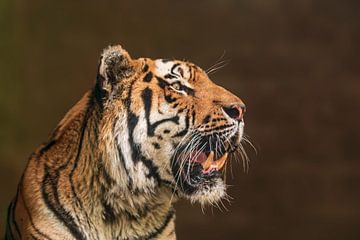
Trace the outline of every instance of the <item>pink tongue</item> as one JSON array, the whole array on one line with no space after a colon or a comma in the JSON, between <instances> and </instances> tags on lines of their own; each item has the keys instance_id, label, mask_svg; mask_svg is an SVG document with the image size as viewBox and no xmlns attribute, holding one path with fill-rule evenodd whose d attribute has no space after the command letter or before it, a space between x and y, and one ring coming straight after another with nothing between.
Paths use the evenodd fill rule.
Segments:
<instances>
[{"instance_id":1,"label":"pink tongue","mask_svg":"<svg viewBox=\"0 0 360 240\"><path fill-rule=\"evenodd\" d=\"M207 157L205 153L201 152L193 152L192 155L192 161L200 163L204 163L202 162L206 161Z\"/></svg>"}]
</instances>

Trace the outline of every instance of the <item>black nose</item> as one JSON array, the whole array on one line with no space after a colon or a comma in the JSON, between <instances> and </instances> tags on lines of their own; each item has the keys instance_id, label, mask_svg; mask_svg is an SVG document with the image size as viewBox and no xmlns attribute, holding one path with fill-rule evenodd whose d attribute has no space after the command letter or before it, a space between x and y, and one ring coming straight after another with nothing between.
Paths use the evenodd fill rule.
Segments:
<instances>
[{"instance_id":1,"label":"black nose","mask_svg":"<svg viewBox=\"0 0 360 240\"><path fill-rule=\"evenodd\" d=\"M230 117L236 120L242 120L245 112L245 105L243 104L235 104L230 106L224 107L222 107L225 113Z\"/></svg>"}]
</instances>

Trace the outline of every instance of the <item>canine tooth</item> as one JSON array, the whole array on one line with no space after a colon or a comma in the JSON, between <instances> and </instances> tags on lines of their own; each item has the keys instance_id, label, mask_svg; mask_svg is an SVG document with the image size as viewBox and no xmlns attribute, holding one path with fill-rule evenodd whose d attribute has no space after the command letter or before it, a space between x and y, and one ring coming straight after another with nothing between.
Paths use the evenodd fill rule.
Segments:
<instances>
[{"instance_id":1,"label":"canine tooth","mask_svg":"<svg viewBox=\"0 0 360 240\"><path fill-rule=\"evenodd\" d=\"M205 162L202 163L203 169L206 170L210 167L213 162L214 154L214 153L215 152L211 151Z\"/></svg>"},{"instance_id":2,"label":"canine tooth","mask_svg":"<svg viewBox=\"0 0 360 240\"><path fill-rule=\"evenodd\" d=\"M215 162L216 166L217 164L217 169L220 170L224 165L227 159L228 155L227 151L221 158L216 161Z\"/></svg>"}]
</instances>

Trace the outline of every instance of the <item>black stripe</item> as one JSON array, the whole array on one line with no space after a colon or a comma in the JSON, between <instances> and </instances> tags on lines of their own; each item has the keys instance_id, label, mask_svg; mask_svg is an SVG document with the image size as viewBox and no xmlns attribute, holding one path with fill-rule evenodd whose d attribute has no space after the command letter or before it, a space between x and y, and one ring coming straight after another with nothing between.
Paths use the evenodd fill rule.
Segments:
<instances>
[{"instance_id":1,"label":"black stripe","mask_svg":"<svg viewBox=\"0 0 360 240\"><path fill-rule=\"evenodd\" d=\"M169 95L167 95L166 94L165 99L168 103L172 103L176 101L178 99L176 98L175 98Z\"/></svg>"},{"instance_id":2,"label":"black stripe","mask_svg":"<svg viewBox=\"0 0 360 240\"><path fill-rule=\"evenodd\" d=\"M176 124L179 124L179 117L177 116L170 118L160 120L153 123L150 123L150 116L152 101L152 91L151 89L147 87L142 92L141 96L144 104L145 116L147 123L147 132L148 136L154 136L155 131L157 127L158 126L163 123L168 121L173 122Z\"/></svg>"},{"instance_id":3,"label":"black stripe","mask_svg":"<svg viewBox=\"0 0 360 240\"><path fill-rule=\"evenodd\" d=\"M45 165L45 174L42 185L42 194L44 201L47 206L54 214L57 218L59 220L67 227L75 239L85 239L85 237L76 224L74 219L68 211L64 208L60 202L57 190L57 184L59 176L59 171L56 171L54 175L50 174L49 167Z\"/></svg>"},{"instance_id":4,"label":"black stripe","mask_svg":"<svg viewBox=\"0 0 360 240\"><path fill-rule=\"evenodd\" d=\"M10 217L13 216L13 212L12 211L13 207L11 206L13 206L13 202L11 202L8 208L7 217L7 225L5 234L5 238L6 240L9 239L15 239L14 234L13 236L12 227L11 229L12 223L10 223L14 221L15 220ZM20 238L21 240L21 235Z\"/></svg>"},{"instance_id":5,"label":"black stripe","mask_svg":"<svg viewBox=\"0 0 360 240\"><path fill-rule=\"evenodd\" d=\"M101 108L102 110L103 108L103 104L104 100L108 98L108 92L106 91L102 88L102 84L105 80L104 77L99 74L97 76L97 80L95 85L93 89L93 94L92 94L95 100L99 105Z\"/></svg>"},{"instance_id":6,"label":"black stripe","mask_svg":"<svg viewBox=\"0 0 360 240\"><path fill-rule=\"evenodd\" d=\"M178 109L178 113L181 113L187 108L185 107L183 108Z\"/></svg>"},{"instance_id":7,"label":"black stripe","mask_svg":"<svg viewBox=\"0 0 360 240\"><path fill-rule=\"evenodd\" d=\"M73 180L74 173L78 166L84 142L85 134L91 115L94 111L96 106L94 100L93 96L91 96L90 99L89 104L86 110L85 115L82 122L80 140L79 145L77 151L77 153L73 167L69 175L69 179L71 188L73 195L78 203L82 212L85 214L85 218L89 228L93 227L87 212L84 207L83 203L77 194ZM95 137L94 141L97 141L98 133L96 124L94 124L94 133ZM89 142L88 140L87 144L91 143L91 141ZM89 135L90 134L90 130L88 130ZM97 228L94 228L96 231L97 233ZM92 158L88 158L86 159L90 159Z\"/></svg>"},{"instance_id":8,"label":"black stripe","mask_svg":"<svg viewBox=\"0 0 360 240\"><path fill-rule=\"evenodd\" d=\"M177 132L174 136L173 134L172 138L185 136L188 131L189 127L190 118L188 114L187 114L185 118L185 128L179 132Z\"/></svg>"},{"instance_id":9,"label":"black stripe","mask_svg":"<svg viewBox=\"0 0 360 240\"><path fill-rule=\"evenodd\" d=\"M134 142L133 136L134 130L138 122L138 116L131 112L128 112L128 122L129 134L128 138L129 144L132 150L132 159L134 162L138 162L139 160L139 154L140 156L139 148Z\"/></svg>"},{"instance_id":10,"label":"black stripe","mask_svg":"<svg viewBox=\"0 0 360 240\"><path fill-rule=\"evenodd\" d=\"M141 160L146 167L147 167L149 171L147 175L148 178L154 178L157 182L157 184L161 184L162 180L160 176L158 171L158 167L153 164L154 161L148 159L143 156L142 155Z\"/></svg>"},{"instance_id":11,"label":"black stripe","mask_svg":"<svg viewBox=\"0 0 360 240\"><path fill-rule=\"evenodd\" d=\"M168 82L161 78L157 76L156 77L157 81L158 79L158 84L160 88L165 89L165 87L170 85Z\"/></svg>"},{"instance_id":12,"label":"black stripe","mask_svg":"<svg viewBox=\"0 0 360 240\"><path fill-rule=\"evenodd\" d=\"M71 161L72 157L70 156L68 161L66 163L54 170L51 170L45 163L44 167L45 173L42 184L42 194L44 201L48 207L60 221L62 221L69 230L72 235L77 239L85 239L85 237L75 222L74 218L61 204L59 199L57 186L60 174L60 172L66 168ZM72 178L76 168L77 168L84 139L85 130L89 120L90 116L96 105L95 99L93 95L88 99L90 100L82 123L81 129L80 140L79 144L78 151L75 158L75 162L71 171L69 178L70 183L73 194L85 215L89 226L91 225L88 218L87 213L84 209L83 205L76 193L74 184Z\"/></svg>"},{"instance_id":13,"label":"black stripe","mask_svg":"<svg viewBox=\"0 0 360 240\"><path fill-rule=\"evenodd\" d=\"M125 105L127 109L127 114L128 134L128 141L130 146L132 150L132 161L136 163L140 160L140 156L139 147L134 142L133 136L134 130L139 120L139 117L135 115L136 114L131 111L131 105L132 99L131 101L132 96L133 86L136 82L134 80L130 85L130 86L127 98L125 101Z\"/></svg>"},{"instance_id":14,"label":"black stripe","mask_svg":"<svg viewBox=\"0 0 360 240\"><path fill-rule=\"evenodd\" d=\"M42 147L39 152L39 156L37 157L40 157L53 146L56 142L57 141L53 139L51 140Z\"/></svg>"},{"instance_id":15,"label":"black stripe","mask_svg":"<svg viewBox=\"0 0 360 240\"><path fill-rule=\"evenodd\" d=\"M176 76L171 74L168 74L164 75L164 78L169 79L173 79L178 77Z\"/></svg>"},{"instance_id":16,"label":"black stripe","mask_svg":"<svg viewBox=\"0 0 360 240\"><path fill-rule=\"evenodd\" d=\"M129 171L126 166L124 157L121 149L119 145L117 143L117 148L119 156L120 161L123 167L128 178L128 182L127 184L130 189L132 188L133 182L132 178L129 173ZM119 142L118 138L117 141Z\"/></svg>"},{"instance_id":17,"label":"black stripe","mask_svg":"<svg viewBox=\"0 0 360 240\"><path fill-rule=\"evenodd\" d=\"M207 115L203 120L202 123L204 124L209 122L211 118L211 115Z\"/></svg>"},{"instance_id":18,"label":"black stripe","mask_svg":"<svg viewBox=\"0 0 360 240\"><path fill-rule=\"evenodd\" d=\"M148 64L145 64L143 67L143 72L147 72L149 68Z\"/></svg>"},{"instance_id":19,"label":"black stripe","mask_svg":"<svg viewBox=\"0 0 360 240\"><path fill-rule=\"evenodd\" d=\"M113 224L116 220L116 216L115 211L103 198L101 205L102 203L103 208L104 222L107 224Z\"/></svg>"},{"instance_id":20,"label":"black stripe","mask_svg":"<svg viewBox=\"0 0 360 240\"><path fill-rule=\"evenodd\" d=\"M171 73L172 74L178 76L178 74L174 73L175 68L181 64L177 63L173 65L170 71Z\"/></svg>"},{"instance_id":21,"label":"black stripe","mask_svg":"<svg viewBox=\"0 0 360 240\"><path fill-rule=\"evenodd\" d=\"M155 142L151 144L153 145L155 149L160 149L161 147L159 143Z\"/></svg>"},{"instance_id":22,"label":"black stripe","mask_svg":"<svg viewBox=\"0 0 360 240\"><path fill-rule=\"evenodd\" d=\"M21 233L18 225L15 218L15 214L18 198L19 190L17 190L17 192L14 200L16 201L13 202L12 213L12 218L11 216L13 224L15 227L16 231L20 237L21 239Z\"/></svg>"},{"instance_id":23,"label":"black stripe","mask_svg":"<svg viewBox=\"0 0 360 240\"><path fill-rule=\"evenodd\" d=\"M189 74L190 72L189 80L193 80L192 77L193 77L193 73L191 72L193 72L193 68L191 66L187 66L189 67ZM194 80L195 80L195 79L194 78Z\"/></svg>"},{"instance_id":24,"label":"black stripe","mask_svg":"<svg viewBox=\"0 0 360 240\"><path fill-rule=\"evenodd\" d=\"M162 183L168 186L169 187L173 187L173 182L163 179L162 178ZM167 170L169 174L171 174L169 170Z\"/></svg>"},{"instance_id":25,"label":"black stripe","mask_svg":"<svg viewBox=\"0 0 360 240\"><path fill-rule=\"evenodd\" d=\"M15 239L12 226L13 227L15 227L15 230L17 234L20 238L21 240L21 235L18 224L17 223L15 217L15 213L18 197L18 192L20 191L17 191L15 198L11 202L8 208L7 215L7 223L5 235L6 239Z\"/></svg>"},{"instance_id":26,"label":"black stripe","mask_svg":"<svg viewBox=\"0 0 360 240\"><path fill-rule=\"evenodd\" d=\"M97 161L99 161L99 170L104 178L105 182L107 186L111 186L115 184L116 182L109 174L105 169L103 165L103 160L101 158Z\"/></svg>"},{"instance_id":27,"label":"black stripe","mask_svg":"<svg viewBox=\"0 0 360 240\"><path fill-rule=\"evenodd\" d=\"M37 238L32 234L30 234L31 238L35 240L38 240L38 238Z\"/></svg>"},{"instance_id":28,"label":"black stripe","mask_svg":"<svg viewBox=\"0 0 360 240\"><path fill-rule=\"evenodd\" d=\"M153 136L155 131L157 127L158 126L163 123L166 122L172 122L178 125L179 125L179 117L177 116L174 117L160 120L156 122L155 122L149 126L148 131L149 136Z\"/></svg>"},{"instance_id":29,"label":"black stripe","mask_svg":"<svg viewBox=\"0 0 360 240\"><path fill-rule=\"evenodd\" d=\"M41 235L44 239L48 239L50 240L51 238L45 234L40 231L35 225L32 218L30 211L27 206L25 200L24 196L23 195L21 187L23 183L23 177L22 177L19 184L19 194L23 203L23 206L29 218L31 227L35 230L37 234Z\"/></svg>"},{"instance_id":30,"label":"black stripe","mask_svg":"<svg viewBox=\"0 0 360 240\"><path fill-rule=\"evenodd\" d=\"M153 177L159 182L160 177L157 170L157 167L153 166L152 161L147 159L141 154L139 145L135 143L133 138L134 130L139 120L139 117L134 114L130 109L132 90L132 86L131 86L129 91L128 102L129 102L128 107L128 118L129 138L129 143L132 149L132 159L135 163L141 160L144 164L149 170L147 177Z\"/></svg>"},{"instance_id":31,"label":"black stripe","mask_svg":"<svg viewBox=\"0 0 360 240\"><path fill-rule=\"evenodd\" d=\"M195 95L195 90L184 85L182 85L182 90L184 90L188 95L193 96Z\"/></svg>"},{"instance_id":32,"label":"black stripe","mask_svg":"<svg viewBox=\"0 0 360 240\"><path fill-rule=\"evenodd\" d=\"M143 238L140 239L153 239L155 238L163 232L170 222L174 216L175 212L172 208L168 213L163 223L160 227L154 229L156 230L145 237Z\"/></svg>"},{"instance_id":33,"label":"black stripe","mask_svg":"<svg viewBox=\"0 0 360 240\"><path fill-rule=\"evenodd\" d=\"M194 109L193 108L192 115L192 125L195 126L195 121L196 113Z\"/></svg>"},{"instance_id":34,"label":"black stripe","mask_svg":"<svg viewBox=\"0 0 360 240\"><path fill-rule=\"evenodd\" d=\"M150 82L152 80L153 76L152 72L148 72L143 79L144 82Z\"/></svg>"},{"instance_id":35,"label":"black stripe","mask_svg":"<svg viewBox=\"0 0 360 240\"><path fill-rule=\"evenodd\" d=\"M126 106L128 110L127 118L129 135L128 138L129 144L132 149L132 159L135 163L141 160L149 170L147 177L152 177L160 184L162 181L158 172L158 168L154 165L152 160L148 159L141 154L140 149L140 145L136 144L133 138L134 130L140 118L134 114L130 109L131 105L132 88L134 81L130 87L128 96L126 100ZM168 121L172 121L178 124L178 117L168 119L164 119L153 124L151 124L149 119L150 115L152 99L152 91L147 87L142 93L142 98L144 102L145 113L148 129L147 131L149 136L153 136L155 130L158 125L164 122Z\"/></svg>"}]
</instances>

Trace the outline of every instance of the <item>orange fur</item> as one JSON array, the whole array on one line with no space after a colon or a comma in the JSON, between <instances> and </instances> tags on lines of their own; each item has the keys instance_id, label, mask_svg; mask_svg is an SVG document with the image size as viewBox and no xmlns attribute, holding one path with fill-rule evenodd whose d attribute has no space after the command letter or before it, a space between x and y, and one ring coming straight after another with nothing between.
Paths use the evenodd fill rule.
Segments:
<instances>
[{"instance_id":1,"label":"orange fur","mask_svg":"<svg viewBox=\"0 0 360 240\"><path fill-rule=\"evenodd\" d=\"M180 144L181 137L171 139L169 134L175 135L185 129L186 117L193 116L189 129L204 130L226 125L231 119L223 111L224 106L243 105L240 99L225 89L213 83L204 71L192 63L171 60L171 66L178 64L175 75L183 85L188 87L187 92L176 91L172 82L174 76L170 76L166 86L160 86L168 63L164 61L145 58L133 59L119 45L105 49L100 60L98 78L94 89L88 92L63 118L46 143L33 153L29 160L19 185L17 194L9 208L7 239L145 239L149 238L164 239L176 239L175 232L173 203L176 180L171 173L170 158L172 144ZM208 116L220 119L212 123L203 123ZM131 159L137 150L139 159ZM151 123L154 129L149 128Z\"/></svg>"}]
</instances>

